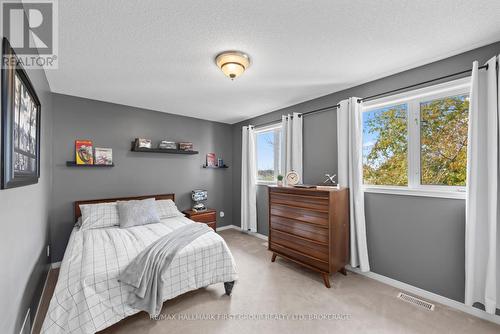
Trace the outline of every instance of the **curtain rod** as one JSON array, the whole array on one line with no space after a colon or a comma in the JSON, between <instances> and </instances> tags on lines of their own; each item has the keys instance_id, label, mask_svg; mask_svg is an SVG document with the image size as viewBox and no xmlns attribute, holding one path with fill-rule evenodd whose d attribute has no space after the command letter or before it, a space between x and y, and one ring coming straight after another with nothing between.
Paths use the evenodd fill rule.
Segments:
<instances>
[{"instance_id":1,"label":"curtain rod","mask_svg":"<svg viewBox=\"0 0 500 334\"><path fill-rule=\"evenodd\" d=\"M371 100L401 91L402 91L419 86L433 82L468 73L472 71L472 69L466 70L443 76L425 81L415 84L399 88L381 93L374 95L358 99L358 103ZM314 113L326 111L332 109L336 109L340 107L340 104L336 104L336 105L324 107L299 114L299 117L309 115ZM281 120L282 119L275 120L259 124L253 127L260 127L280 122ZM488 64L481 66L477 69L483 69L488 70Z\"/></svg>"}]
</instances>

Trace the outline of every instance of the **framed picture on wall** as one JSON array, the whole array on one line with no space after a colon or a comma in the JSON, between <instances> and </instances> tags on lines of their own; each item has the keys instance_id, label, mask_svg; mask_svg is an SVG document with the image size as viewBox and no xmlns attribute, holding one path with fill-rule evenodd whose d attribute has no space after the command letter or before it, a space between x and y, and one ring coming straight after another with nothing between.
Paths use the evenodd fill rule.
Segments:
<instances>
[{"instance_id":1,"label":"framed picture on wall","mask_svg":"<svg viewBox=\"0 0 500 334\"><path fill-rule=\"evenodd\" d=\"M33 86L10 44L7 39L3 37L2 48L1 83L1 125L2 129L1 146L1 188L4 189L24 186L37 183L40 175L40 167L41 105Z\"/></svg>"}]
</instances>

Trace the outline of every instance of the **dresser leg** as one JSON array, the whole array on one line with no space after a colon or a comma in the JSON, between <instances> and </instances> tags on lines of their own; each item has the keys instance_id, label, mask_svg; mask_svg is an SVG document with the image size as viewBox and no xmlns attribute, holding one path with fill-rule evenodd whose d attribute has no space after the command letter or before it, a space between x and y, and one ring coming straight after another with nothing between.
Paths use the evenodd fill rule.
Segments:
<instances>
[{"instance_id":1,"label":"dresser leg","mask_svg":"<svg viewBox=\"0 0 500 334\"><path fill-rule=\"evenodd\" d=\"M275 262L277 256L274 252L272 256L271 262Z\"/></svg>"},{"instance_id":2,"label":"dresser leg","mask_svg":"<svg viewBox=\"0 0 500 334\"><path fill-rule=\"evenodd\" d=\"M224 282L224 286L226 295L230 296L234 285L235 281L230 281L232 282Z\"/></svg>"},{"instance_id":3,"label":"dresser leg","mask_svg":"<svg viewBox=\"0 0 500 334\"><path fill-rule=\"evenodd\" d=\"M329 275L326 273L322 273L323 280L326 287L328 288L332 287L330 286Z\"/></svg>"},{"instance_id":4,"label":"dresser leg","mask_svg":"<svg viewBox=\"0 0 500 334\"><path fill-rule=\"evenodd\" d=\"M341 273L346 276L347 276L347 272L345 268L346 267L342 268L338 271Z\"/></svg>"}]
</instances>

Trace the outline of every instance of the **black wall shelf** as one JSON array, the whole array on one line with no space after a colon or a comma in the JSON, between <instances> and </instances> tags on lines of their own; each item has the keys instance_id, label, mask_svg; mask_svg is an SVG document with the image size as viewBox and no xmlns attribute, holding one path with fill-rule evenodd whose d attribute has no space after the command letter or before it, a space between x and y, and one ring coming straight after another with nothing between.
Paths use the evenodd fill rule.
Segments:
<instances>
[{"instance_id":1,"label":"black wall shelf","mask_svg":"<svg viewBox=\"0 0 500 334\"><path fill-rule=\"evenodd\" d=\"M220 166L210 166L204 165L201 167L208 169L226 169L230 167L226 165Z\"/></svg>"},{"instance_id":2,"label":"black wall shelf","mask_svg":"<svg viewBox=\"0 0 500 334\"><path fill-rule=\"evenodd\" d=\"M66 164L67 167L71 167L86 168L110 168L115 166L114 164L108 165L98 165L94 164L90 165L84 165L78 164L74 161L67 161Z\"/></svg>"},{"instance_id":3,"label":"black wall shelf","mask_svg":"<svg viewBox=\"0 0 500 334\"><path fill-rule=\"evenodd\" d=\"M135 143L132 143L132 147L131 150L132 152L153 153L160 153L175 154L194 155L200 153L197 151L190 151L174 149L170 149L150 148L141 148L135 147Z\"/></svg>"}]
</instances>

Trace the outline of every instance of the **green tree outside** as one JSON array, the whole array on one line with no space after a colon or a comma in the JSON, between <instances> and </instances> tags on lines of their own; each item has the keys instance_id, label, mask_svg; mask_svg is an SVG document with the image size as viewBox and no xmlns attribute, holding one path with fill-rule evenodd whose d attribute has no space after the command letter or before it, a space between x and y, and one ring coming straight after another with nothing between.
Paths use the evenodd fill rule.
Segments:
<instances>
[{"instance_id":1,"label":"green tree outside","mask_svg":"<svg viewBox=\"0 0 500 334\"><path fill-rule=\"evenodd\" d=\"M459 95L425 102L420 104L420 162L421 184L429 185L465 186L466 181L468 114L469 103L468 95ZM364 113L363 118L363 137L372 139L373 143L363 148L363 175L365 184L376 185L385 185L406 186L408 182L408 115L407 104L401 104Z\"/></svg>"}]
</instances>

